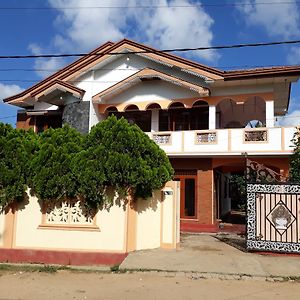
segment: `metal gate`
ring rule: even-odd
[[[256,162],[247,163],[247,249],[252,250],[269,251],[289,253],[300,253],[300,185],[284,182],[278,182],[278,174],[271,170],[270,173],[268,168],[263,168],[259,167],[253,168]],[[254,178],[253,176],[257,176],[257,172],[258,168],[264,172],[264,176]]]

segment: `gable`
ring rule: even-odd
[[[172,99],[184,97],[198,96],[205,97],[209,96],[209,89],[205,87],[188,82],[181,79],[153,69],[147,68],[139,71],[123,80],[108,88],[93,96],[93,101],[98,102],[105,101],[105,98],[123,93],[124,93],[124,89],[127,93],[127,98],[131,93],[127,91],[137,86],[139,90],[135,92],[136,97],[148,95],[153,96],[155,92],[162,93],[161,96],[167,99]],[[191,93],[184,94],[180,93],[181,90],[182,89]],[[177,89],[173,87],[173,91],[171,86],[175,86]],[[165,91],[167,87],[168,91]]]

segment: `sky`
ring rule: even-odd
[[[295,40],[300,40],[300,1],[293,0],[138,0],[11,0],[0,0],[0,55],[12,55],[53,54],[87,52],[109,40],[115,42],[123,38],[129,38],[159,49],[196,47]],[[177,54],[207,65],[225,70],[280,65],[300,65],[300,44],[264,47],[200,51]],[[2,102],[3,98],[13,95],[31,86],[73,60],[71,59],[55,58],[47,59],[0,59],[0,121],[15,125],[17,108]],[[293,125],[300,124],[300,82],[292,86],[290,107],[287,115],[277,124],[284,125]]]

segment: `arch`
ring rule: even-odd
[[[242,115],[241,105],[238,105],[233,99],[229,98],[223,98],[216,106],[216,122],[217,128],[242,128],[243,123],[241,119]]]
[[[129,105],[124,108],[124,111],[138,111],[139,109],[140,108],[136,105],[132,104]]]
[[[185,108],[185,106],[182,102],[178,102],[178,101],[176,102],[172,102],[168,107],[168,109],[172,109]]]
[[[148,110],[161,109],[161,106],[157,103],[151,103],[146,106],[146,110]]]
[[[192,105],[193,108],[202,107],[208,107],[208,103],[206,101],[202,100],[196,100]]]
[[[110,107],[106,107],[106,108],[104,112],[104,113],[117,112],[118,112],[118,110],[116,106],[108,106]]]
[[[254,96],[247,98],[244,104],[245,119],[243,125],[246,127],[249,122],[253,120],[256,120],[261,122],[263,127],[265,125],[266,121],[266,103],[264,99],[258,96]]]

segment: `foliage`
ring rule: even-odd
[[[292,140],[295,146],[293,154],[290,159],[290,167],[289,176],[291,181],[300,183],[300,133],[299,128],[296,133],[294,135],[293,140]]]
[[[29,172],[29,163],[37,147],[36,139],[36,135],[31,131],[26,132],[22,130],[15,129],[8,125],[0,123],[0,207],[4,207],[15,201],[21,201],[24,197],[28,182]]]
[[[85,150],[77,154],[73,163],[73,171],[78,177],[78,182],[80,182],[80,191],[84,196],[88,202],[93,202],[95,206],[99,206],[108,199],[106,197],[108,188],[113,187],[121,196],[128,192],[135,198],[139,197],[146,198],[152,195],[153,190],[161,188],[166,182],[172,178],[173,170],[171,165],[166,155],[138,126],[129,124],[124,118],[118,119],[114,116],[112,116],[93,127],[85,139]]]
[[[74,129],[67,126],[56,129],[49,129],[39,135],[31,131],[27,132],[15,129],[8,125],[0,124],[0,207],[4,207],[15,200],[20,201],[24,198],[27,186],[31,187],[31,192],[37,196],[41,201],[61,201],[76,198],[85,199],[88,206],[95,208],[111,201],[112,197],[108,198],[109,192],[112,188],[121,197],[129,193],[133,198],[141,197],[146,198],[152,195],[153,190],[161,188],[166,182],[172,178],[173,170],[165,153],[136,125],[131,125],[123,118],[118,120],[114,115],[94,127],[88,135],[84,136]]]
[[[32,192],[41,200],[56,200],[75,197],[78,192],[76,177],[72,172],[70,168],[71,162],[75,154],[82,150],[82,144],[83,138],[81,134],[74,129],[68,126],[64,126],[63,128],[54,129],[50,128],[38,136],[39,148],[30,164],[31,178],[30,187],[32,188]]]
[[[246,187],[245,178],[244,174],[232,174],[230,177],[231,195],[232,207],[244,210],[246,201]]]

